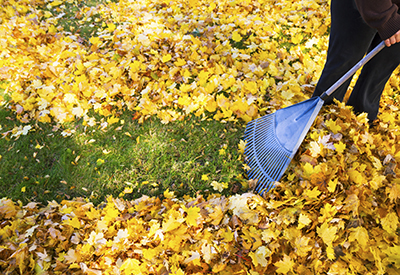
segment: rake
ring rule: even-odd
[[[318,114],[325,100],[355,73],[359,69],[364,65],[381,50],[386,46],[383,41],[371,51],[326,91],[320,96],[311,98],[304,101],[282,109],[249,122],[246,126],[244,137],[246,142],[245,155],[246,163],[250,168],[247,173],[249,179],[257,180],[255,191],[261,194],[268,192],[283,175],[297,151]]]

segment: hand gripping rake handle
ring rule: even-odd
[[[386,46],[385,45],[384,41],[383,41],[370,52],[361,60],[354,66],[344,75],[334,84],[326,91],[319,97],[323,100],[326,100],[331,94],[345,82],[353,75],[355,74],[357,70],[361,68],[364,65]]]

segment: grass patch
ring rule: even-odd
[[[22,135],[16,140],[7,138],[0,139],[0,150],[2,156],[0,162],[0,197],[7,197],[25,202],[70,199],[74,197],[85,197],[96,203],[102,202],[107,195],[119,196],[123,194],[126,199],[134,199],[144,194],[152,196],[161,196],[165,190],[174,191],[177,196],[203,194],[217,191],[213,189],[211,182],[230,183],[223,193],[228,194],[232,192],[232,188],[237,191],[242,181],[242,160],[237,148],[242,132],[242,127],[228,123],[224,124],[213,120],[202,121],[196,117],[165,125],[157,119],[149,119],[141,125],[131,118],[131,114],[127,112],[120,117],[122,122],[103,130],[97,127],[85,127],[79,122],[68,125],[68,129],[58,129],[54,126],[40,124],[26,136]],[[18,122],[12,118],[8,110],[0,108],[0,118],[4,129],[11,129]]]
[[[42,9],[46,16],[52,16],[56,15],[58,19],[56,25],[68,34],[80,35],[78,36],[83,39],[82,42],[88,43],[89,38],[96,36],[97,31],[103,28],[104,21],[101,15],[97,13],[97,10],[91,8],[114,1],[107,0],[69,0],[64,2],[60,5],[56,6],[49,4],[39,7]]]

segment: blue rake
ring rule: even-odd
[[[285,108],[278,110],[274,113],[269,114],[247,123],[244,135],[244,140],[246,141],[245,156],[245,161],[250,168],[247,174],[249,179],[257,180],[255,191],[261,195],[273,188],[276,182],[282,177],[305,137],[318,114],[325,100],[339,87],[381,50],[386,46],[383,41],[370,52],[334,84],[325,92],[321,96],[312,98]]]

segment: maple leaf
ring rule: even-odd
[[[321,225],[323,226],[318,227],[316,233],[317,231],[318,236],[320,236],[323,241],[326,245],[331,245],[334,240],[336,239],[337,227],[333,226],[328,226],[330,225],[326,222]]]
[[[388,232],[390,234],[392,234],[396,232],[399,222],[397,214],[393,212],[392,212],[388,214],[383,218],[381,220],[381,224],[384,230]]]
[[[329,121],[325,121],[325,124],[328,128],[329,129],[335,134],[339,133],[341,131],[341,127],[338,125],[337,125],[336,121],[334,121],[331,119],[327,120]]]
[[[240,154],[244,154],[244,151],[246,147],[247,141],[241,140],[240,141],[238,145],[239,152]]]
[[[8,219],[15,216],[17,212],[17,209],[12,200],[4,198],[3,197],[0,201],[0,214],[6,219]]]
[[[214,190],[221,192],[226,188],[228,187],[228,184],[223,182],[220,183],[216,181],[212,181],[211,184],[212,185]]]
[[[354,228],[351,229],[351,232],[349,237],[349,241],[357,241],[361,246],[364,250],[366,248],[369,240],[368,230],[361,226]]]
[[[312,239],[306,236],[297,236],[295,239],[294,244],[296,248],[297,254],[302,257],[304,257],[308,255],[308,252],[312,250],[313,248],[313,247],[310,243],[310,242]]]
[[[232,210],[233,210],[233,214],[246,221],[249,223],[256,223],[258,220],[258,214],[257,212],[250,209],[247,203],[250,198],[254,196],[254,195],[250,193],[246,193],[241,195],[236,195],[230,198],[228,208]]]
[[[126,259],[122,265],[121,264],[120,271],[124,274],[142,274],[143,270],[140,263],[137,259],[133,259],[129,258],[127,259]]]
[[[306,226],[310,224],[311,223],[311,219],[309,219],[309,217],[305,214],[301,213],[299,216],[298,223],[298,227],[296,228],[301,229]]]
[[[255,252],[253,252],[249,253],[249,255],[252,259],[254,265],[260,265],[264,267],[265,267],[268,265],[268,261],[267,259],[272,253],[268,248],[264,246],[259,246]]]
[[[81,224],[78,218],[78,217],[75,216],[71,218],[63,221],[63,223],[71,226],[77,229],[79,229],[81,226]]]
[[[293,268],[295,264],[289,256],[285,254],[283,257],[283,259],[279,261],[274,264],[274,265],[279,268],[276,271],[277,273],[281,273],[286,274],[290,272]]]
[[[175,210],[170,210],[166,216],[165,219],[165,221],[162,226],[162,230],[165,232],[168,232],[177,229],[185,220],[186,219],[181,216],[181,213]],[[191,219],[190,222],[193,222]]]
[[[187,208],[184,206],[183,205],[183,209],[187,214],[187,215],[185,219],[186,223],[190,226],[196,226],[198,225],[197,220],[201,217],[200,212],[200,208],[198,207],[191,207]]]
[[[239,32],[240,32],[239,30],[235,30],[232,34],[232,39],[236,42],[238,42],[242,40],[242,37]]]

